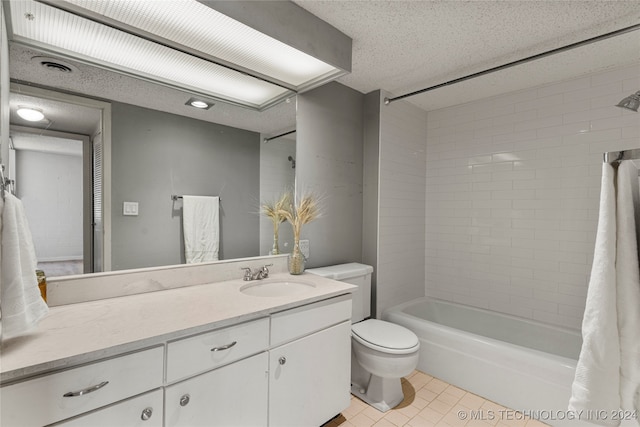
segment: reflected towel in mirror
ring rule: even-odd
[[[219,197],[189,196],[185,195],[183,198],[183,224],[185,251],[186,264],[205,262],[218,260],[219,252]]]

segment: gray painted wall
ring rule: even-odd
[[[380,90],[369,93],[365,96],[364,113],[364,160],[363,181],[364,185],[363,204],[363,263],[373,266],[374,270],[372,276],[372,290],[371,313],[375,317],[377,294],[378,254],[378,226],[380,209],[379,208],[379,185],[380,163],[380,118],[382,103],[382,95]]]
[[[322,197],[322,217],[303,228],[301,238],[310,239],[310,258],[306,267],[315,267],[350,262],[362,262],[363,166],[363,117],[364,95],[343,85],[333,82],[298,96],[297,127],[297,156],[296,175],[298,191],[306,189],[318,194]]]
[[[260,141],[257,133],[119,103],[112,103],[112,265],[113,270],[184,263],[182,225],[182,201],[171,202],[170,195],[219,195],[221,199],[220,222],[220,259],[227,259],[259,255],[259,217],[257,213],[259,196]],[[122,216],[123,201],[139,202],[139,216]]]

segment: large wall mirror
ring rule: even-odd
[[[272,223],[259,213],[260,201],[275,199],[283,190],[294,187],[296,147],[295,128],[296,102],[293,98],[260,112],[218,102],[208,109],[198,109],[188,105],[191,93],[81,63],[54,57],[16,43],[10,46],[11,172],[17,194],[23,201],[32,230],[40,266],[48,276],[54,276],[185,263],[182,224],[182,200],[171,196],[195,195],[220,196],[219,259],[234,259],[268,254],[273,242]],[[46,118],[38,122],[27,122],[16,114],[21,106],[34,107],[43,111]],[[289,237],[286,230],[281,235],[281,247],[287,248]],[[131,215],[130,206],[137,206],[137,215]],[[101,175],[101,161],[106,167]]]

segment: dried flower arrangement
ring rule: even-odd
[[[282,209],[279,212],[292,226],[294,238],[294,247],[289,259],[289,270],[291,274],[300,274],[304,271],[306,259],[300,250],[299,245],[301,230],[303,225],[311,222],[320,216],[319,200],[314,194],[306,193],[297,198],[297,201],[292,201],[292,197],[289,195],[289,203]]]
[[[279,225],[288,219],[284,216],[283,212],[291,203],[291,192],[285,192],[275,201],[263,202],[260,207],[260,211],[268,217],[270,218],[273,224],[274,236],[274,241],[272,249],[270,253],[272,255],[277,255],[280,253],[278,240],[279,236]]]

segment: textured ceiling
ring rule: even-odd
[[[632,25],[640,23],[640,4],[639,0],[627,1],[418,1],[353,1],[293,0],[299,5],[353,38],[353,73],[338,79],[344,84],[365,93],[378,89],[382,89],[398,95],[431,86]],[[640,61],[640,30],[628,34],[469,81],[407,99],[425,110],[435,109],[574,77],[591,72],[613,68]]]
[[[339,29],[353,39],[353,72],[337,80],[363,93],[379,89],[398,95],[437,84],[592,37],[640,22],[640,1],[516,1],[352,1],[296,0],[297,4]],[[191,94],[76,62],[77,72],[67,75],[48,71],[31,60],[38,52],[12,44],[10,51],[10,74],[13,79],[87,95],[101,99],[113,100],[273,135],[295,126],[295,102],[283,103],[261,113],[220,103],[205,112],[183,105]],[[432,110],[574,77],[596,71],[609,69],[640,61],[640,30],[502,71],[406,99],[424,110]]]

